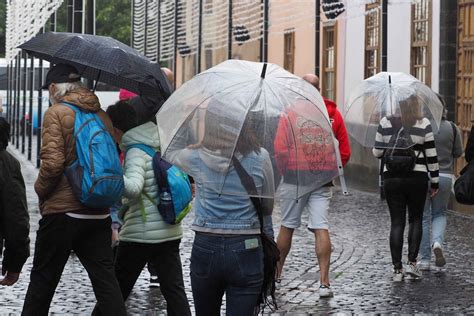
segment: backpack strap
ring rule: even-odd
[[[73,110],[76,113],[81,111],[76,105],[68,102],[62,101],[61,103],[66,106]]]
[[[156,156],[154,158],[154,162],[152,163],[156,163],[157,167],[158,168],[154,168],[155,173],[158,183],[158,185],[160,192],[170,192],[170,190],[167,175],[167,171],[168,170],[163,167],[163,163],[160,152],[157,152]]]
[[[126,151],[127,151],[133,148],[136,148],[144,152],[148,155],[153,158],[156,152],[155,151],[152,147],[144,144],[133,144],[131,145],[126,147]],[[147,218],[143,200],[141,196],[140,197],[139,204],[142,218],[145,223],[147,219]],[[156,204],[156,200],[155,202],[146,192],[142,191],[141,193],[153,204]]]
[[[258,193],[257,188],[253,179],[243,167],[238,159],[234,156],[232,156],[232,161],[235,169],[240,179],[242,184],[246,190],[249,195],[249,197],[256,210],[260,225],[260,230],[262,234],[264,233],[263,228],[264,224],[263,223],[263,207],[262,202],[260,197],[257,197]]]
[[[151,157],[152,157],[155,155],[156,151],[150,146],[143,144],[133,144],[131,145],[126,147],[126,151],[131,150],[129,149],[135,148],[139,149],[144,152]]]
[[[385,165],[385,155],[388,148],[384,148],[386,149],[383,149],[383,153],[380,159],[381,160],[380,165],[379,175],[383,177],[383,173]],[[395,144],[400,132],[402,127],[400,127],[396,132],[392,134],[387,144],[391,144],[392,142]],[[392,128],[395,128],[392,123],[391,120]],[[382,180],[383,182],[383,179]]]
[[[98,113],[90,112],[85,112],[81,110],[81,108],[74,104],[69,102],[63,101],[60,103],[68,107],[73,110],[76,114],[76,115],[79,113],[85,113],[92,114],[95,120],[99,125],[100,127],[108,132],[109,132],[106,127],[104,123],[97,114]]]
[[[152,165],[158,164],[153,169],[155,173],[155,177],[157,181],[158,188],[160,192],[169,191],[169,187],[168,183],[166,170],[163,170],[160,164],[161,160],[161,156],[160,152],[155,151],[152,147],[144,144],[134,144],[126,147],[127,151],[132,148],[136,148],[142,150],[152,158]],[[145,194],[146,197],[151,201],[153,200]]]

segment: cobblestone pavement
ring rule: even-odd
[[[277,288],[279,308],[273,315],[300,315],[342,313],[399,313],[474,314],[474,225],[474,217],[449,211],[445,248],[447,264],[443,269],[424,273],[422,280],[394,284],[391,280],[391,261],[388,243],[389,219],[387,208],[384,202],[380,201],[377,194],[352,190],[350,196],[342,196],[335,187],[330,214],[331,236],[334,249],[331,258],[331,276],[334,298],[320,299],[318,295],[319,277],[314,251],[314,238],[303,226],[296,231],[292,251],[287,259],[282,282]],[[50,311],[54,314],[90,314],[95,300],[87,274],[76,257],[72,254],[68,262],[53,300]],[[128,311],[134,315],[161,315],[167,309],[159,288],[148,288],[148,273],[143,271],[127,303]],[[32,255],[26,264],[20,280],[15,286],[0,288],[0,314],[20,313],[28,282],[32,261]],[[32,187],[38,171],[29,162],[22,161],[23,172],[26,180],[31,218],[31,255],[34,250],[34,243],[39,217],[36,196]],[[189,258],[194,233],[189,228],[193,216],[188,216],[184,222],[185,234],[181,244],[181,251],[187,295],[193,307],[189,275]],[[277,208],[274,220],[276,232],[279,221],[279,211]],[[408,253],[405,246],[404,254]]]

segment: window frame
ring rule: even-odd
[[[432,65],[432,11],[433,7],[432,0],[419,0],[426,2],[426,14],[427,18],[423,19],[415,20],[415,16],[416,4],[415,3],[411,5],[411,15],[410,54],[410,73],[415,77],[426,84],[431,87]],[[427,24],[427,40],[415,42],[415,27],[416,23],[423,23],[425,20]],[[415,64],[417,53],[417,49],[421,48],[426,47],[426,64],[418,65]],[[426,77],[424,81],[416,76],[416,72],[417,68],[422,68],[426,68],[425,77]]]
[[[337,31],[338,33],[337,21],[334,21],[323,24],[322,36],[323,40],[323,48],[322,52],[323,54],[322,58],[321,77],[322,77],[320,89],[322,95],[328,98],[335,100],[337,96],[337,45]],[[334,49],[333,56],[333,67],[331,68],[327,67],[328,57],[328,31],[331,30],[333,34],[333,45]],[[333,73],[333,79],[332,96],[328,95],[327,82],[327,73]]]
[[[377,24],[372,28],[377,30],[377,37],[375,37],[377,41],[377,46],[372,46],[368,45],[369,41],[369,16],[374,13],[368,14],[366,14],[365,19],[365,31],[364,54],[364,78],[367,78],[380,72],[381,70],[381,64],[382,60],[381,56],[382,48],[382,17],[381,0],[376,0],[370,4],[366,4],[366,12],[375,8],[379,9],[375,12],[377,16]],[[368,52],[375,52],[376,58],[375,66],[369,65],[370,56]],[[373,69],[376,73],[370,73]]]
[[[287,31],[286,29],[283,38],[284,43],[283,44],[283,61],[284,69],[292,73],[294,73],[295,58],[295,30],[293,29],[288,29]],[[288,46],[288,39],[290,40],[290,44]],[[287,47],[290,46],[292,47]]]

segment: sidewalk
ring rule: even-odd
[[[474,314],[474,217],[449,211],[445,247],[446,267],[438,271],[425,272],[421,281],[406,281],[395,285],[391,280],[391,264],[388,237],[390,227],[388,211],[384,201],[380,201],[377,194],[352,190],[350,196],[342,196],[335,187],[330,214],[331,237],[334,248],[331,260],[331,279],[335,297],[328,299],[318,299],[319,275],[314,252],[314,238],[303,226],[295,232],[292,250],[286,261],[283,278],[277,289],[280,310],[271,315],[300,315],[336,313],[352,314],[369,313],[393,313],[400,314],[429,313],[440,314],[453,313]],[[49,311],[55,314],[91,314],[95,299],[87,274],[76,257],[71,254]],[[31,218],[31,255],[24,268],[19,281],[14,287],[0,289],[1,314],[20,313],[27,286],[33,257],[35,234],[40,216],[33,186],[38,170],[14,149],[9,149],[21,162],[27,188],[28,201]],[[158,288],[148,288],[148,273],[143,271],[127,303],[128,310],[131,315],[162,314],[166,311],[164,300]],[[192,214],[184,220],[184,237],[181,244],[181,251],[186,291],[192,307],[193,303],[189,275],[189,259],[194,233],[189,229],[192,218]],[[276,209],[274,219],[277,234],[280,211]],[[404,254],[408,253],[405,246]]]

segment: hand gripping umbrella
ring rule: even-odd
[[[382,118],[396,119],[402,122],[408,118],[412,117],[416,117],[420,118],[425,117],[429,119],[434,132],[438,130],[442,115],[443,107],[438,97],[430,88],[414,77],[405,73],[395,72],[383,72],[366,79],[351,93],[348,104],[345,110],[344,117],[348,133],[358,142],[366,147],[374,147],[377,129]],[[383,146],[383,144],[378,144],[377,147]]]
[[[75,66],[81,76],[93,80],[101,81],[130,91],[140,95],[146,95],[154,97],[159,104],[171,94],[170,88],[162,71],[159,64],[153,62],[134,49],[110,37],[98,36],[85,34],[54,32],[49,32],[38,35],[18,47],[36,57],[41,58],[53,63],[65,63]]]
[[[197,183],[201,183],[205,191],[209,194],[248,196],[246,189],[240,185],[232,163],[232,157],[238,158],[243,166],[255,179],[259,197],[276,197],[298,199],[305,194],[329,182],[339,174],[338,153],[324,101],[315,88],[300,78],[288,72],[276,65],[237,60],[229,60],[197,75],[174,92],[157,114],[157,121],[163,158],[181,168],[193,177]],[[274,193],[280,183],[287,183],[284,194],[279,190]]]

